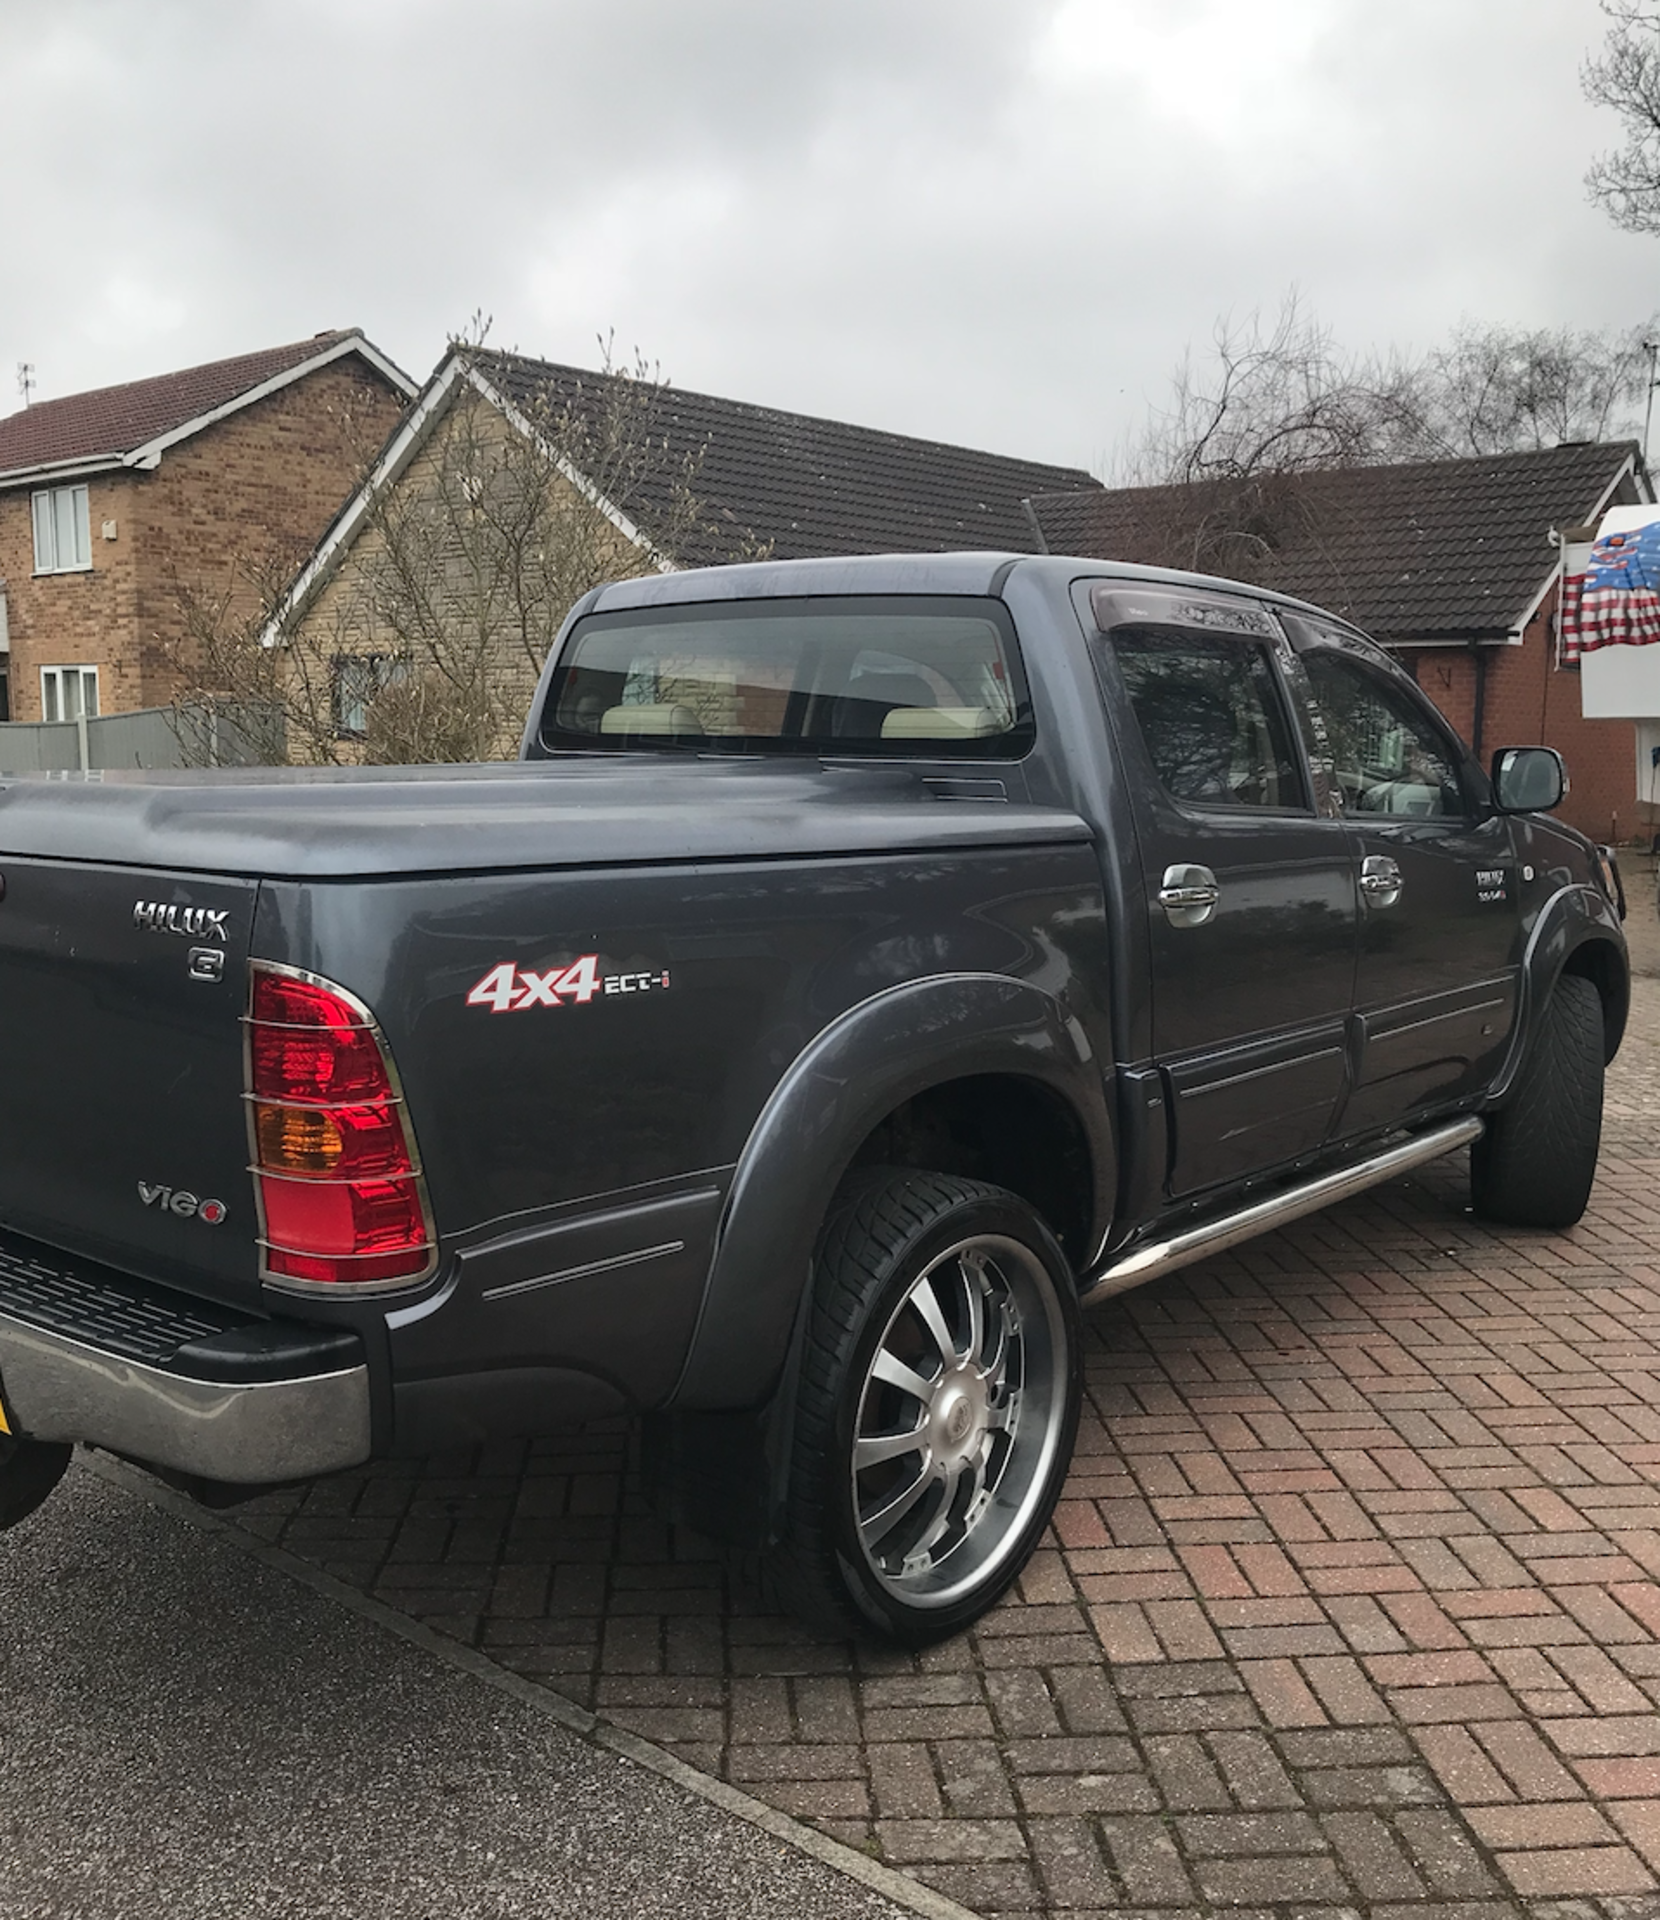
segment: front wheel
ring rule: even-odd
[[[1541,1012],[1538,1031],[1507,1103],[1488,1120],[1486,1133],[1471,1149],[1471,1190],[1475,1213],[1502,1224],[1561,1229],[1578,1222],[1588,1203],[1599,1156],[1604,1077],[1604,1027],[1600,995],[1590,979],[1564,974]]]
[[[851,1183],[833,1212],[819,1251],[811,1320],[797,1398],[789,1505],[771,1569],[781,1598],[819,1630],[842,1635],[864,1629],[914,1646],[944,1638],[985,1613],[1014,1581],[1047,1524],[1067,1471],[1078,1414],[1081,1366],[1077,1293],[1066,1258],[1036,1211],[1004,1189],[945,1175],[889,1170]]]

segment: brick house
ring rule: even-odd
[[[413,394],[413,383],[357,330],[343,330],[142,381],[38,403],[0,420],[0,719],[58,719],[165,704],[173,690],[167,651],[185,632],[181,592],[235,597],[247,568],[292,565],[314,544]]]
[[[368,706],[392,676],[404,674],[410,647],[376,578],[392,518],[406,527],[425,510],[455,518],[459,500],[479,503],[521,446],[542,442],[567,491],[562,511],[587,518],[594,532],[558,578],[541,581],[541,604],[533,629],[503,636],[490,670],[499,690],[495,751],[511,751],[544,654],[570,604],[599,579],[657,568],[717,564],[764,553],[776,558],[972,548],[1034,551],[1039,537],[1025,502],[1034,494],[1061,497],[1100,486],[1087,472],[903,436],[497,351],[455,347],[442,361],[393,435],[375,468],[337,517],[280,607],[270,632],[334,678],[336,740],[313,746],[341,758],[366,730]],[[586,470],[551,426],[574,416],[588,419],[590,432],[574,436],[596,459]],[[675,493],[685,474],[696,512],[677,513]],[[472,616],[460,592],[453,612],[458,628]],[[613,404],[629,414],[619,449]]]
[[[1275,476],[1246,484],[1122,489],[1031,502],[1048,550],[1227,573],[1264,584],[1339,612],[1395,652],[1485,763],[1500,745],[1547,744],[1564,754],[1573,786],[1559,815],[1598,840],[1646,839],[1657,827],[1648,768],[1638,769],[1638,730],[1630,719],[1586,719],[1578,667],[1562,662],[1556,628],[1563,536],[1599,522],[1607,508],[1651,502],[1655,494],[1635,443],[1581,443],[1505,455]]]

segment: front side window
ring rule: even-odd
[[[88,487],[80,485],[38,490],[32,496],[34,543],[34,569],[37,574],[85,570],[90,568]]]
[[[70,721],[80,717],[95,718],[99,712],[97,666],[50,666],[41,668],[41,692],[42,718],[47,721]]]
[[[1348,813],[1408,817],[1462,817],[1466,810],[1461,781],[1451,747],[1406,690],[1333,649],[1310,648],[1299,656],[1324,721],[1333,767],[1332,776]]]
[[[1305,810],[1308,804],[1284,709],[1265,642],[1179,629],[1126,626],[1114,629],[1110,640],[1140,733],[1162,785],[1174,799],[1190,806]]]
[[[642,610],[590,617],[577,628],[550,683],[541,730],[542,745],[555,749],[648,749],[719,753],[913,757],[1014,757],[1030,747],[1033,727],[1011,625],[999,602],[898,598],[777,601]]]

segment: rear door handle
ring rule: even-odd
[[[1379,855],[1369,855],[1363,859],[1359,882],[1360,889],[1370,905],[1380,908],[1392,907],[1400,900],[1404,884],[1399,866],[1391,857]]]
[[[1220,889],[1212,871],[1203,865],[1181,863],[1168,866],[1165,870],[1158,898],[1172,927],[1191,928],[1204,925],[1213,918],[1220,896]]]

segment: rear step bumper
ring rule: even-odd
[[[13,1235],[0,1233],[0,1401],[13,1431],[38,1440],[83,1442],[204,1479],[250,1485],[308,1477],[361,1464],[371,1451],[369,1380],[361,1343],[350,1331],[253,1317],[152,1286]]]

